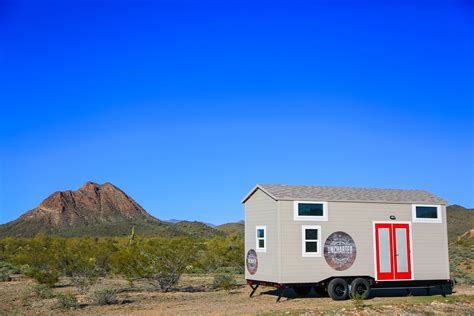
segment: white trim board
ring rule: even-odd
[[[294,201],[293,204],[294,220],[297,221],[328,221],[328,202],[322,201]],[[300,216],[298,212],[298,206],[300,203],[305,204],[322,204],[323,206],[323,216]]]
[[[321,226],[319,225],[302,225],[302,241],[301,239],[302,247],[302,257],[320,257],[322,256],[321,245],[321,235],[322,237],[321,230]],[[306,252],[306,241],[315,241],[312,239],[307,240],[306,237],[305,233],[306,229],[316,229],[318,232],[317,241],[316,239],[317,245],[317,252],[311,253]]]
[[[261,226],[256,226],[255,234],[256,242],[256,252],[266,252],[267,248],[267,230],[265,225],[259,225]],[[261,230],[259,229],[263,229],[264,233],[263,242],[264,240],[264,246],[263,248],[259,247],[259,240],[261,239],[263,239],[258,237],[258,230]]]
[[[412,221],[415,223],[442,223],[442,218],[441,205],[437,205],[419,204],[412,204]],[[420,218],[416,217],[416,207],[436,207],[437,211],[437,218],[434,219],[430,218]]]

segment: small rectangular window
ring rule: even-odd
[[[306,253],[316,253],[318,252],[317,241],[306,241]]]
[[[260,252],[266,252],[266,226],[256,226],[256,250]]]
[[[303,221],[328,221],[328,202],[310,201],[294,201],[294,220]]]
[[[412,205],[412,216],[413,222],[439,223],[443,222],[442,221],[441,216],[441,206],[439,205]]]
[[[303,257],[321,257],[320,246],[320,239],[321,227],[313,225],[302,225],[302,253]]]
[[[318,230],[316,229],[306,229],[305,234],[306,239],[317,240],[318,238]]]
[[[421,206],[417,206],[416,209],[416,217],[419,218],[427,218],[436,219],[437,217],[437,207]]]
[[[299,203],[298,206],[298,215],[301,216],[323,216],[323,204],[319,203]]]

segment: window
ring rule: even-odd
[[[302,257],[321,257],[320,245],[321,227],[314,225],[302,225]]]
[[[305,221],[328,221],[328,202],[308,201],[294,201],[294,220]]]
[[[256,250],[260,252],[266,252],[266,226],[256,226]]]
[[[439,205],[412,205],[412,216],[413,222],[437,223],[441,223],[442,222],[441,215],[441,206]]]

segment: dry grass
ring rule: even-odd
[[[231,291],[215,290],[212,285],[213,281],[213,275],[185,275],[179,284],[178,291],[166,293],[154,292],[146,283],[137,283],[132,286],[125,280],[108,278],[100,281],[91,291],[101,288],[112,288],[117,290],[118,304],[102,306],[95,305],[87,294],[79,294],[79,290],[71,287],[68,279],[62,279],[60,285],[53,290],[57,293],[63,293],[71,291],[77,295],[79,306],[78,310],[64,311],[55,308],[56,298],[41,299],[27,295],[27,289],[35,283],[24,277],[16,276],[12,282],[4,282],[0,284],[0,315],[25,314],[79,314],[84,315],[99,314],[128,315],[147,315],[168,314],[176,315],[199,314],[295,314],[315,315],[322,314],[396,314],[474,314],[474,288],[466,286],[457,288],[455,294],[444,298],[438,295],[426,296],[380,297],[364,301],[363,310],[357,310],[352,301],[335,302],[328,298],[308,297],[302,298],[298,297],[290,290],[280,303],[275,303],[276,297],[272,288],[259,288],[254,298],[249,298],[250,289],[246,286],[242,277],[238,277],[238,287]]]

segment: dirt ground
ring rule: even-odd
[[[239,286],[231,291],[217,290],[212,287],[213,275],[184,275],[181,280],[177,291],[166,293],[155,292],[146,283],[137,283],[132,286],[125,280],[117,279],[103,279],[94,288],[113,288],[117,290],[118,304],[99,306],[93,303],[88,294],[81,295],[76,288],[71,287],[68,279],[63,279],[60,284],[53,289],[55,294],[71,292],[77,295],[79,306],[73,310],[62,310],[57,307],[57,298],[40,299],[31,294],[31,288],[36,283],[26,278],[16,275],[12,282],[0,282],[0,315],[24,314],[47,315],[67,314],[92,315],[165,315],[210,314],[259,314],[268,315],[278,314],[302,315],[337,314],[396,314],[400,315],[417,314],[458,314],[474,315],[474,286],[459,286],[455,288],[455,293],[444,298],[440,295],[425,296],[425,290],[414,291],[412,295],[406,296],[405,292],[378,292],[376,297],[360,302],[350,300],[337,302],[325,297],[318,297],[313,293],[307,297],[297,297],[292,290],[287,290],[281,301],[276,304],[276,292],[271,288],[259,288],[255,296],[249,299],[250,288],[246,286],[242,277],[237,277]]]

